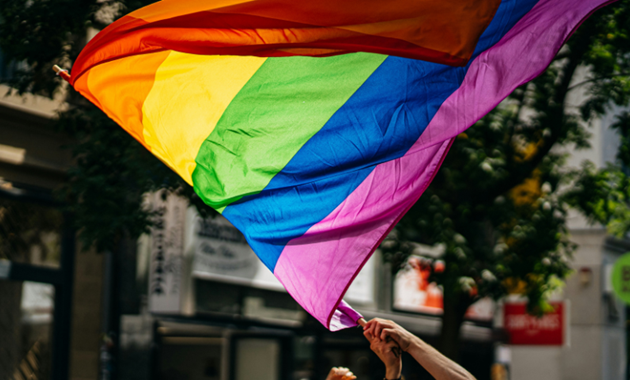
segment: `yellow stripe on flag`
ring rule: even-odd
[[[195,159],[204,140],[211,134],[220,118],[232,100],[267,58],[244,56],[206,56],[181,53],[173,51],[157,70],[154,86],[144,102],[143,111],[144,139],[151,148],[152,152],[173,169],[186,181],[192,185],[192,174],[196,166]]]
[[[97,65],[93,67],[84,75],[80,77],[75,84],[75,88],[100,108],[111,118],[124,128],[131,135],[148,148],[143,136],[142,113],[143,104],[153,85],[156,71],[168,56],[168,50],[154,53],[126,57]]]

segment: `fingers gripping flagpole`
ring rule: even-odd
[[[59,65],[54,65],[53,67],[53,71],[55,71],[56,75],[60,76],[63,79],[68,82],[70,81],[70,75],[68,74],[68,70],[63,69],[58,66]]]

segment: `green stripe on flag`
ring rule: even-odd
[[[196,157],[197,166],[192,176],[195,190],[209,205],[221,212],[228,205],[247,195],[259,193],[313,135],[317,133],[337,110],[343,105],[388,56],[364,53],[356,53],[325,58],[297,57],[270,58],[264,63],[230,103],[214,130],[203,143]]]

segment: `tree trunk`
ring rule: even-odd
[[[461,328],[464,318],[466,312],[471,303],[471,299],[468,295],[459,293],[454,294],[450,292],[444,292],[444,311],[442,321],[440,343],[439,349],[442,353],[453,361],[458,362],[461,339]]]

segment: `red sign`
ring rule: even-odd
[[[565,309],[564,303],[560,302],[550,302],[550,305],[554,308],[553,312],[548,313],[541,317],[534,316],[527,313],[525,303],[506,303],[504,306],[504,326],[509,336],[509,344],[520,345],[562,345],[564,341]]]

